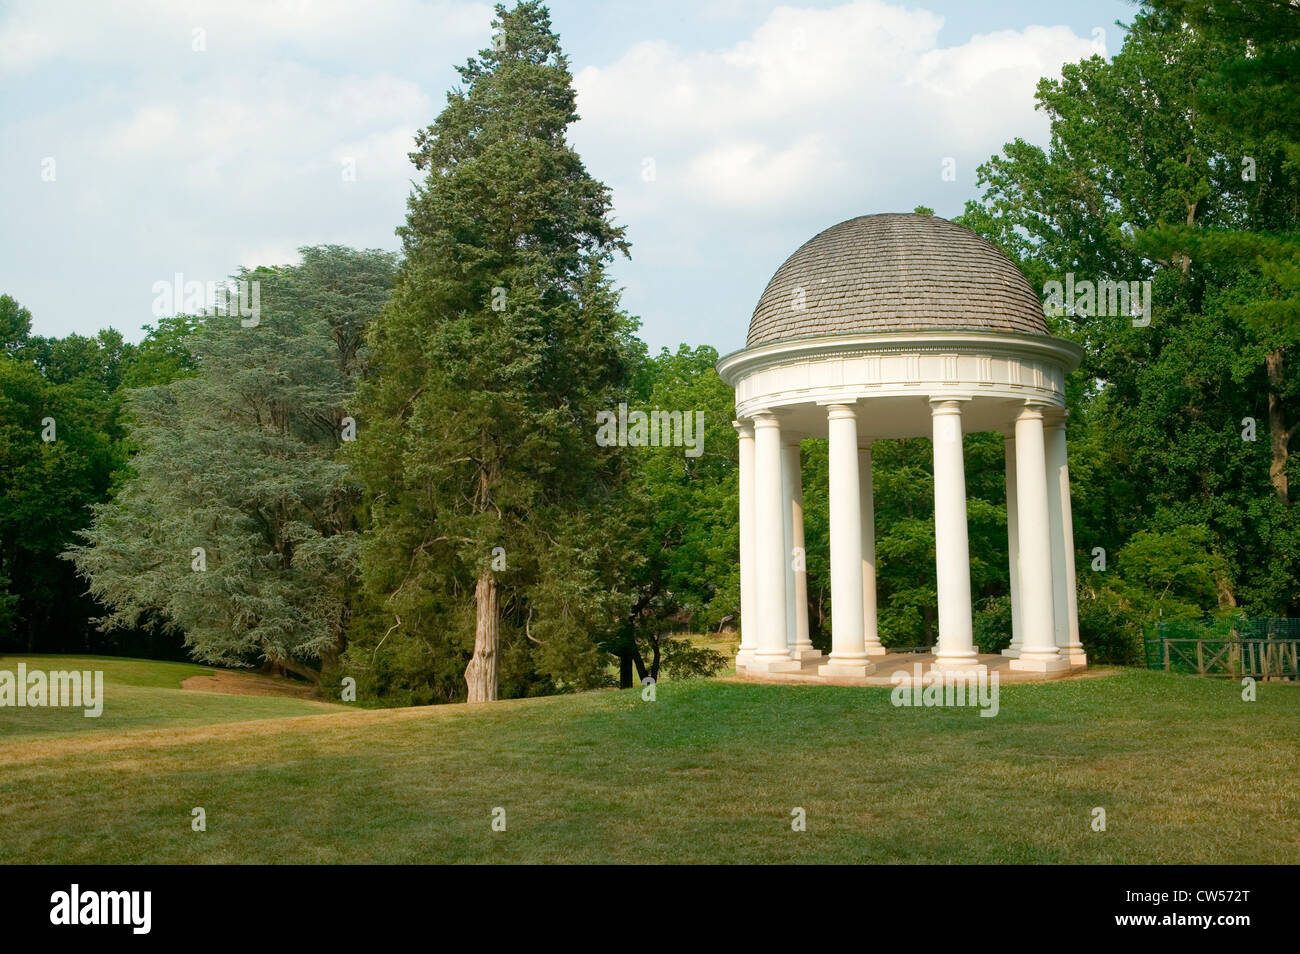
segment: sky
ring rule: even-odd
[[[408,161],[415,131],[433,121],[458,78],[453,68],[490,43],[491,4],[447,0],[115,0],[0,0],[0,288],[32,311],[34,333],[59,336],[114,327],[134,342],[153,321],[157,282],[221,280],[239,268],[295,262],[301,247],[324,243],[394,250],[416,170]],[[792,251],[822,229],[854,216],[928,206],[950,218],[978,193],[975,168],[1015,137],[1046,145],[1048,120],[1033,108],[1037,80],[1095,52],[1114,56],[1137,9],[1127,0],[851,0],[778,4],[759,0],[554,0],[550,14],[574,73],[580,118],[569,134],[591,173],[612,188],[615,219],[627,227],[633,255],[611,271],[651,350],[709,343],[725,353],[743,346],[750,315],[770,276]]]

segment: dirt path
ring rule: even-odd
[[[187,690],[251,696],[284,696],[311,700],[316,697],[313,686],[284,678],[255,673],[226,670],[214,670],[207,674],[192,676],[182,681],[181,688]]]

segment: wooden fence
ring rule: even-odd
[[[1214,638],[1162,637],[1163,669],[1167,671],[1190,672],[1204,676],[1254,677],[1258,679],[1300,679],[1300,638]]]

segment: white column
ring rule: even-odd
[[[1017,671],[1052,672],[1068,669],[1068,662],[1060,657],[1055,641],[1054,602],[1052,588],[1051,525],[1049,512],[1045,442],[1041,406],[1028,402],[1017,418],[1015,430],[1018,528],[1019,532],[1019,571],[1022,619],[1022,643],[1020,656],[1010,661],[1010,668]]]
[[[1045,430],[1048,491],[1051,525],[1055,639],[1060,655],[1072,665],[1086,665],[1086,655],[1080,641],[1077,617],[1077,585],[1074,562],[1074,548],[1065,421],[1061,419],[1047,425]]]
[[[934,472],[936,563],[939,635],[933,667],[945,670],[978,671],[986,668],[978,659],[973,637],[969,549],[964,472],[961,400],[952,399],[931,399]]]
[[[819,667],[819,674],[831,676],[864,676],[875,668],[865,650],[863,630],[864,620],[862,580],[862,541],[856,412],[852,405],[835,404],[828,407],[829,455],[829,513],[832,617],[832,651],[826,663]]]
[[[882,656],[887,652],[880,642],[878,632],[878,609],[876,589],[876,561],[874,531],[874,509],[871,444],[869,440],[865,447],[859,449],[859,472],[862,562],[862,583],[864,614],[864,642],[865,650],[869,656]]]
[[[783,551],[785,578],[786,637],[787,653],[792,656],[794,652],[796,624],[795,577],[793,557],[794,539],[793,520],[795,507],[794,492],[794,475],[792,471],[788,444],[783,442],[781,450],[781,467],[783,510]]]
[[[754,418],[755,442],[755,536],[758,631],[756,651],[747,667],[748,671],[769,672],[788,667],[790,663],[786,638],[786,621],[784,531],[783,513],[785,506],[781,475],[781,444],[780,423],[771,413],[759,413]]]
[[[801,661],[821,658],[822,654],[812,646],[809,635],[807,603],[807,583],[800,445],[796,439],[784,445],[782,453],[783,485],[787,499],[786,513],[788,517],[787,550],[787,642],[792,658]]]
[[[1022,643],[1022,634],[1019,573],[1019,549],[1016,472],[1016,448],[1014,435],[1009,435],[1004,440],[1006,486],[1006,505],[1009,563],[1009,583],[1012,623],[1012,638],[1009,647],[1001,653],[1012,658],[1019,656]]]
[[[739,448],[739,554],[741,608],[739,629],[741,638],[736,660],[738,669],[748,665],[757,647],[756,636],[759,624],[756,602],[755,570],[756,564],[754,545],[755,534],[754,513],[754,428],[749,422],[732,422],[738,434]]]

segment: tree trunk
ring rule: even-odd
[[[1279,391],[1283,383],[1283,353],[1281,348],[1267,353],[1266,365],[1270,387],[1268,398],[1268,406],[1271,449],[1270,480],[1283,504],[1289,507],[1289,493],[1287,473],[1289,435],[1287,431],[1285,413]]]
[[[321,679],[321,673],[294,660],[268,653],[267,659],[275,666],[286,672],[296,674],[314,685],[319,686]]]
[[[635,668],[638,680],[644,680],[647,674],[646,668],[637,643],[636,634],[636,621],[651,601],[652,596],[651,592],[643,592],[629,614],[624,627],[624,635],[618,646],[620,674],[620,688],[631,688],[636,684],[633,680],[633,668]]]
[[[474,652],[464,674],[468,690],[467,703],[496,701],[498,692],[497,657],[499,630],[498,587],[490,569],[484,569],[477,580],[475,598],[477,613]]]
[[[1219,607],[1237,607],[1237,603],[1228,573],[1224,571],[1214,575]]]
[[[634,637],[631,642],[631,655],[639,683],[643,684],[648,672],[638,646]]]
[[[1189,229],[1195,224],[1195,219],[1199,203],[1199,200],[1187,204],[1188,213],[1186,219],[1186,224]],[[1186,254],[1181,256],[1182,262],[1182,271],[1185,276],[1190,272],[1191,259],[1190,255]],[[1185,165],[1190,167],[1191,163],[1190,153],[1186,158]]]

